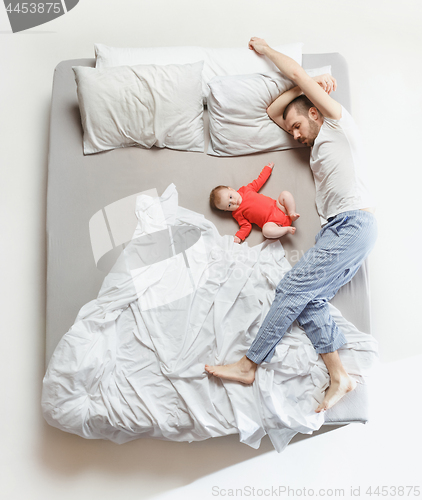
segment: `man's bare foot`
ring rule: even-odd
[[[286,234],[288,233],[293,234],[295,234],[296,230],[296,228],[291,226],[290,225],[287,229],[287,233]]]
[[[345,376],[341,376],[339,379],[335,381],[331,380],[331,385],[327,390],[323,401],[317,408],[315,412],[319,413],[327,410],[333,406],[346,394],[351,391],[355,389],[357,382],[351,378],[346,374]]]
[[[301,215],[295,212],[292,213],[290,213],[289,216],[292,222],[296,221],[300,216]]]
[[[239,361],[233,364],[216,366],[205,365],[205,370],[209,373],[217,377],[229,380],[236,381],[240,382],[244,384],[252,384],[255,378],[255,373],[258,365],[250,360],[244,355]]]

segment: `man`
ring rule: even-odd
[[[249,48],[269,58],[285,76],[295,82],[297,86],[281,95],[269,106],[267,112],[274,121],[301,143],[312,147],[310,162],[316,185],[316,204],[320,216],[327,221],[316,237],[316,243],[281,281],[277,287],[274,301],[255,339],[246,355],[234,364],[222,366],[205,365],[205,369],[215,376],[248,384],[253,382],[258,364],[270,361],[276,346],[295,319],[302,326],[326,365],[330,376],[330,386],[327,390],[323,402],[315,409],[318,413],[330,408],[355,387],[356,383],[346,372],[341,362],[337,350],[347,341],[329,314],[328,302],[344,284],[351,280],[373,247],[377,234],[372,198],[363,181],[364,159],[358,131],[355,123],[349,113],[329,95],[336,86],[335,80],[327,75],[318,82],[308,76],[301,66],[292,59],[272,49],[263,39],[251,38]]]

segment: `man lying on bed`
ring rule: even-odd
[[[357,127],[349,113],[329,95],[331,86],[335,86],[335,80],[327,77],[327,85],[325,89],[307,74],[300,65],[290,58],[272,49],[263,39],[251,38],[249,48],[269,58],[283,74],[295,82],[297,86],[281,95],[268,107],[268,113],[275,123],[292,135],[301,143],[311,146],[310,166],[314,176],[316,187],[316,203],[318,212],[327,222],[316,236],[316,243],[278,284],[274,301],[255,339],[246,355],[234,364],[219,366],[205,365],[206,370],[215,376],[248,384],[253,382],[258,364],[270,361],[277,345],[294,319],[302,326],[326,365],[330,376],[330,385],[321,404],[317,407],[316,412],[324,411],[330,408],[355,387],[356,383],[346,372],[340,360],[337,350],[347,341],[330,315],[328,302],[344,284],[350,281],[374,246],[377,232],[376,221],[373,212],[373,200],[363,180],[364,156]]]

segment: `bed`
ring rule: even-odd
[[[210,190],[217,185],[240,186],[256,178],[262,167],[271,161],[275,163],[273,175],[260,192],[275,198],[283,189],[294,193],[301,217],[296,223],[296,235],[281,238],[283,255],[292,266],[314,242],[314,238],[321,226],[314,202],[315,187],[309,165],[309,148],[301,148],[232,157],[217,157],[201,152],[190,152],[168,149],[127,147],[92,155],[84,155],[82,147],[83,132],[72,66],[95,67],[95,59],[77,59],[62,62],[55,68],[51,110],[48,168],[47,231],[47,294],[46,369],[63,337],[70,329],[82,307],[96,299],[103,283],[127,244],[121,232],[133,231],[136,225],[132,210],[139,194],[160,196],[173,184],[177,190],[178,205],[195,214],[201,214],[214,225],[220,235],[234,235],[237,225],[230,214],[211,210],[208,198]],[[345,323],[351,322],[359,333],[371,334],[368,268],[365,263],[352,281],[341,289],[331,303],[342,313]],[[356,389],[325,414],[325,421],[317,424],[334,425],[367,421],[369,408],[366,384],[359,384]],[[302,64],[305,69],[329,65],[338,83],[338,89],[333,95],[346,109],[351,110],[347,63],[339,53],[325,54],[304,54]],[[94,434],[86,437],[99,437],[122,442],[142,436],[173,440],[171,433],[128,433],[124,438]],[[242,246],[251,248],[264,242],[261,232],[256,227]],[[257,448],[262,434],[262,430],[245,438],[240,431],[242,441]],[[281,439],[274,438],[275,447],[280,451],[297,431],[288,433]],[[44,413],[50,424],[72,432],[77,432],[54,421],[44,405]],[[101,245],[101,230],[112,236],[112,247]],[[205,139],[205,152],[209,141],[207,109],[204,113]],[[198,433],[187,433],[185,440],[205,439],[209,436]],[[369,334],[371,358],[376,355],[373,339]],[[132,221],[126,230],[122,221],[123,213]],[[236,427],[229,427],[227,434],[236,432]],[[312,429],[302,430],[311,434]],[[225,435],[219,431],[214,435]]]

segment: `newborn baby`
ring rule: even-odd
[[[210,202],[213,207],[220,210],[233,212],[233,216],[237,221],[240,227],[234,238],[236,243],[240,243],[250,234],[252,227],[252,223],[257,224],[262,230],[264,237],[269,238],[279,238],[287,233],[294,234],[297,229],[290,224],[301,216],[296,211],[295,202],[291,193],[287,191],[283,191],[276,200],[263,195],[258,192],[271,175],[275,163],[269,163],[262,171],[257,179],[245,186],[243,186],[237,191],[230,187],[226,186],[218,186],[211,191],[210,198]]]

